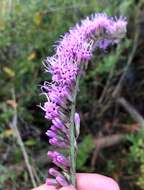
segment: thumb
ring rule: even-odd
[[[76,190],[71,184],[70,186],[66,186],[61,188],[60,190]]]

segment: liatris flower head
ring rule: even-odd
[[[47,178],[46,183],[49,185],[55,185],[57,188],[71,184],[75,185],[75,161],[76,157],[77,145],[76,141],[78,137],[79,133],[80,123],[80,119],[79,114],[75,112],[75,106],[76,96],[78,89],[78,82],[81,74],[85,68],[84,65],[92,58],[94,50],[98,48],[106,49],[109,45],[117,44],[124,36],[126,32],[126,27],[127,23],[126,19],[122,17],[118,18],[110,17],[103,13],[97,13],[99,14],[94,14],[79,23],[74,27],[69,30],[55,45],[55,54],[45,60],[45,64],[46,72],[50,73],[52,77],[51,82],[45,82],[41,89],[46,96],[46,101],[43,106],[39,106],[45,111],[45,118],[51,121],[51,127],[47,130],[46,134],[49,138],[49,143],[54,146],[54,151],[48,151],[48,156],[56,167],[49,169],[49,174],[54,177],[51,179]]]

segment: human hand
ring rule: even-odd
[[[120,190],[118,185],[112,178],[104,176],[97,174],[92,174],[84,173],[82,174],[77,174],[77,190]],[[49,186],[45,184],[33,189],[34,190],[56,190],[56,188],[52,186]],[[66,186],[68,187],[63,187],[59,190],[76,190],[75,188],[71,186]]]

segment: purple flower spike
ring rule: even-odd
[[[75,124],[79,129],[80,125],[80,117],[78,113],[75,113],[74,119],[75,123]]]
[[[55,104],[57,103],[51,102],[45,102],[44,107],[44,109],[46,113],[45,114],[45,118],[49,119],[53,119],[59,115],[59,107]]]
[[[47,136],[52,138],[56,137],[56,133],[51,130],[47,130],[46,134]]]
[[[52,122],[56,127],[61,129],[62,127],[63,129],[64,124],[57,116],[56,118],[52,120]]]
[[[57,184],[58,184],[56,179],[51,179],[47,178],[46,180],[46,184],[50,186],[57,186]]]
[[[56,179],[57,182],[62,186],[68,186],[69,185],[67,181],[62,177],[61,176],[57,176]]]
[[[68,159],[66,159],[63,155],[59,155],[55,157],[54,161],[67,167],[71,166],[70,165],[70,163]]]
[[[61,165],[67,167],[71,166],[70,165],[70,163],[69,159],[64,156],[56,151],[48,151],[48,155],[47,153],[48,157],[50,157],[52,159],[52,163],[53,162],[57,165]]]
[[[65,133],[67,132],[66,126],[65,128],[64,123],[61,122],[59,118],[54,118],[56,119],[52,120],[52,122],[54,125],[53,124],[53,129],[56,128],[58,130],[60,130]]]
[[[57,177],[59,175],[60,177],[61,173],[60,172],[53,168],[50,168],[49,170],[49,174],[55,177]]]
[[[58,130],[58,128],[54,125],[53,124],[50,128],[50,130],[54,131],[55,132],[59,131]]]
[[[50,128],[46,133],[49,138],[49,143],[55,147],[53,148],[59,148],[61,153],[54,151],[49,151],[48,155],[59,170],[51,168],[48,173],[56,179],[47,179],[46,182],[49,185],[56,185],[56,187],[60,187],[72,184],[74,185],[76,180],[72,177],[74,172],[72,170],[74,165],[73,161],[75,158],[77,147],[76,141],[79,135],[80,129],[80,118],[78,113],[75,113],[75,108],[73,112],[73,106],[75,106],[76,93],[80,87],[77,84],[79,79],[84,72],[86,68],[88,61],[92,59],[95,48],[107,49],[111,45],[116,44],[125,36],[127,23],[125,18],[122,17],[118,18],[113,18],[108,16],[104,13],[97,13],[99,14],[94,14],[88,17],[72,28],[55,44],[55,53],[53,56],[47,57],[44,63],[46,72],[51,74],[51,82],[44,82],[44,84],[41,88],[42,92],[46,97],[47,100],[42,108],[45,113],[45,118],[51,121],[52,124]],[[71,151],[68,149],[71,148]]]
[[[76,138],[78,138],[80,131],[80,117],[78,113],[75,113],[74,120],[76,132]]]
[[[48,155],[49,158],[50,156],[51,160],[54,156],[54,152],[52,151],[48,151],[47,155]]]
[[[61,148],[65,149],[63,148],[69,148],[69,145],[64,142],[61,141],[56,138],[51,138],[53,139],[49,139],[49,143],[54,146]]]

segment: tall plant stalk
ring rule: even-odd
[[[74,121],[74,117],[76,104],[77,90],[78,92],[79,80],[80,76],[78,76],[76,80],[76,85],[74,91],[74,95],[72,104],[71,108],[70,121],[70,161],[71,165],[70,170],[70,177],[72,185],[76,187],[76,140],[75,136],[76,138],[75,131],[76,131]]]

